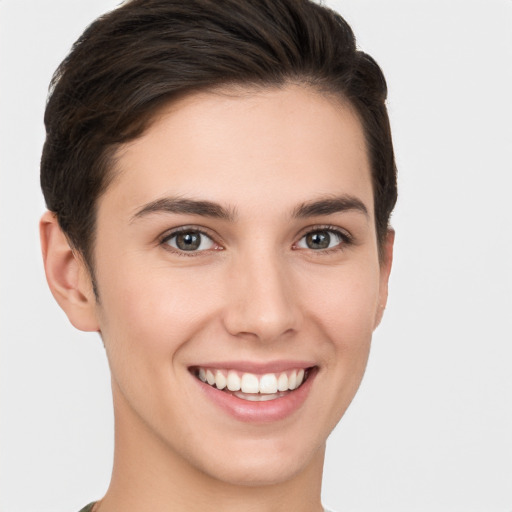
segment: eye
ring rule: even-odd
[[[345,243],[346,244],[350,242],[349,236],[334,229],[319,229],[308,233],[299,240],[296,247],[303,249],[320,250],[332,249]]]
[[[212,239],[204,233],[198,230],[188,229],[173,233],[166,237],[162,242],[179,251],[194,252],[198,252],[208,250],[214,248],[216,245]]]

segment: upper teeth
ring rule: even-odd
[[[294,390],[300,386],[304,380],[305,372],[304,368],[290,370],[285,372],[275,373],[269,373],[262,375],[258,375],[250,373],[244,373],[240,374],[234,370],[209,369],[199,368],[197,371],[198,378],[202,381],[221,390],[226,388],[230,391],[241,391],[244,393],[250,393],[273,394],[282,391]]]

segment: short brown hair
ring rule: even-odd
[[[396,171],[391,134],[386,106],[387,86],[380,68],[370,56],[357,49],[352,29],[339,14],[310,0],[131,0],[92,23],[78,40],[53,76],[45,115],[46,137],[41,163],[41,185],[48,209],[56,213],[60,225],[73,247],[80,252],[92,271],[94,238],[97,200],[106,189],[112,176],[112,159],[118,146],[141,135],[160,107],[179,96],[223,85],[249,85],[267,87],[280,87],[291,81],[305,84],[323,92],[333,93],[350,102],[357,111],[364,129],[371,165],[377,237],[381,249],[388,229],[389,219],[397,198]]]

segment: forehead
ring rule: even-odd
[[[323,95],[309,88],[291,85],[278,89],[253,90],[227,89],[193,94],[172,103],[163,108],[142,136],[120,148],[116,160],[116,178],[99,202],[100,209],[111,202],[123,208],[128,216],[143,204],[165,196],[192,196],[242,207],[263,208],[268,212],[283,208],[293,208],[295,202],[310,201],[312,197],[350,193],[359,197],[373,216],[373,206],[370,170],[363,130],[356,113],[350,105],[337,98]]]

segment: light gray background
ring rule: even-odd
[[[384,69],[390,88],[389,105],[399,169],[400,200],[393,222],[397,232],[395,264],[387,313],[375,336],[371,360],[359,394],[329,442],[324,481],[324,503],[340,512],[512,512],[512,221],[510,192],[512,167],[512,0],[333,0],[327,3],[340,11],[352,25],[361,47],[373,55]],[[38,184],[38,163],[44,135],[42,120],[47,86],[52,73],[87,24],[118,1],[114,0],[0,0],[0,65],[1,385],[1,512],[73,512],[104,493],[110,476],[113,435],[108,370],[99,336],[75,331],[52,299],[44,279],[38,243],[37,221],[44,208]]]

